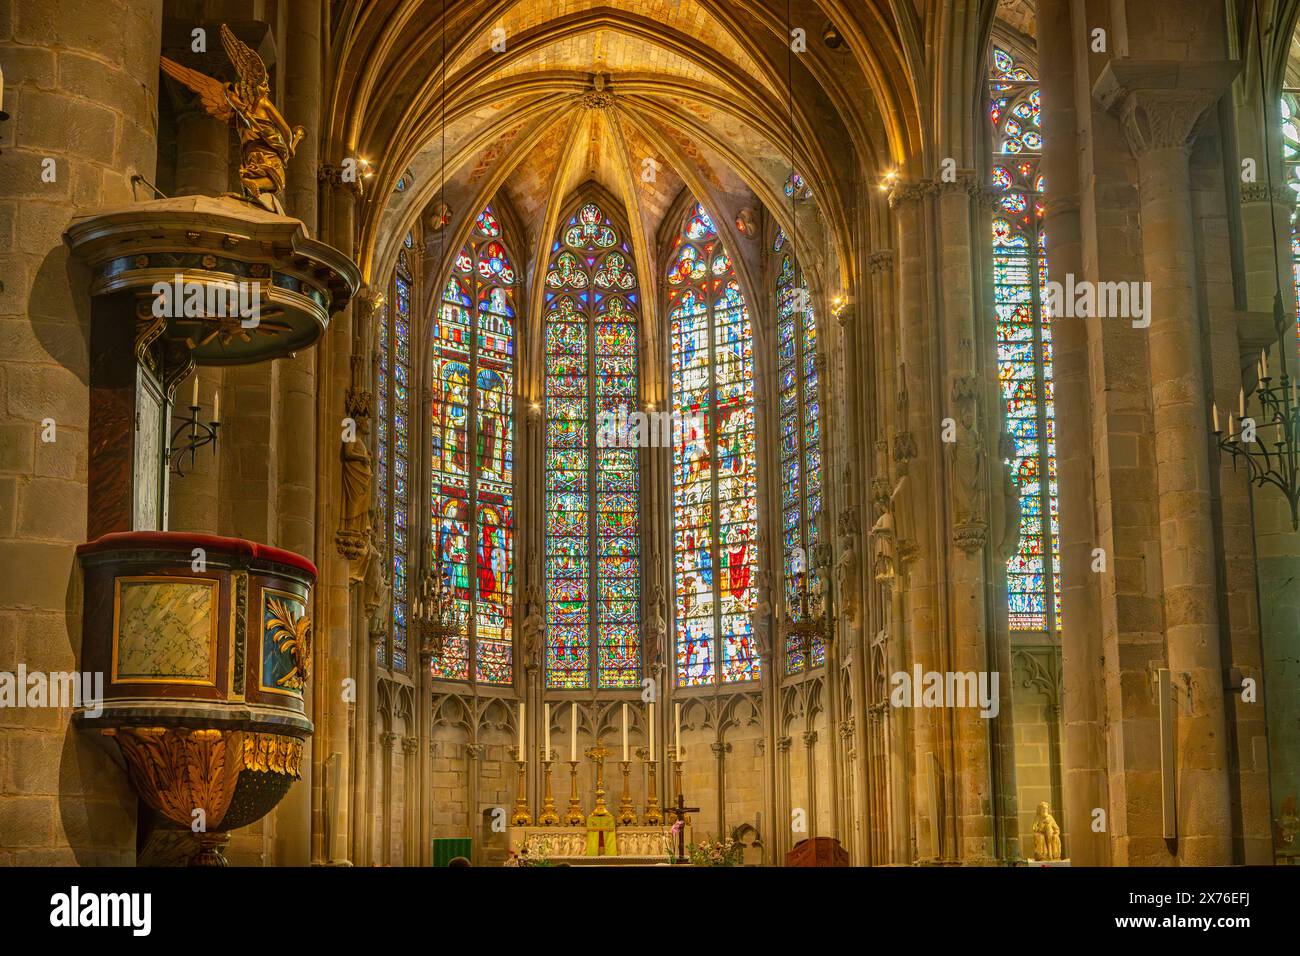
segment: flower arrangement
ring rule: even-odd
[[[743,846],[738,842],[730,838],[715,840],[704,840],[688,844],[687,851],[691,865],[706,867],[729,867],[740,866],[742,862]]]
[[[508,850],[509,855],[504,865],[510,867],[550,867],[556,865],[546,857],[550,850],[550,841],[543,840],[535,845],[536,853],[531,853],[527,845],[523,846],[517,851],[513,849]]]

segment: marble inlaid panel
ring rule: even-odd
[[[217,581],[206,579],[182,579],[158,577],[120,578],[116,581],[113,659],[113,683],[166,682],[215,684]]]

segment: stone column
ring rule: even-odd
[[[790,748],[792,744],[792,737],[782,735],[777,738],[774,756],[775,763],[777,815],[773,822],[775,834],[774,846],[775,864],[784,865],[786,855],[792,846],[791,815],[793,809],[791,796],[790,773]]]
[[[895,462],[902,482],[895,518],[904,613],[898,619],[899,632],[906,635],[901,670],[911,673],[915,664],[924,672],[946,669],[940,638],[942,622],[938,582],[940,556],[947,548],[939,545],[936,504],[944,498],[935,457],[940,420],[935,403],[936,382],[941,381],[937,338],[931,319],[930,284],[934,263],[930,260],[926,209],[932,183],[915,183],[896,186],[890,197],[896,232],[897,266],[898,339],[902,364],[898,430],[893,437]],[[909,715],[912,728],[912,772],[908,776],[918,798],[912,802],[919,860],[936,860],[954,852],[955,828],[944,797],[952,779],[946,769],[950,756],[942,708],[910,708]]]
[[[316,727],[312,771],[319,774],[325,754],[336,751],[348,754],[348,708],[340,696],[344,680],[354,678],[351,651],[352,632],[350,566],[334,544],[343,496],[340,453],[342,420],[345,415],[345,393],[351,378],[353,304],[334,316],[329,329],[317,347],[316,380],[316,464],[315,551],[319,574],[316,592],[318,651],[318,677],[314,686],[313,719]],[[349,256],[354,255],[356,190],[340,181],[336,169],[318,166],[321,181],[326,184],[327,208],[321,212],[322,238]],[[319,861],[322,853],[324,800],[319,776],[313,782],[312,860]],[[336,832],[350,832],[346,819],[335,823]],[[340,813],[349,813],[348,800],[340,800]],[[376,855],[379,860],[386,859],[387,846]],[[351,767],[345,767],[344,778],[351,777]]]
[[[74,550],[86,537],[90,273],[69,257],[61,235],[72,218],[96,207],[133,202],[132,174],[155,178],[160,0],[127,0],[51,5],[0,0],[0,58],[6,73],[5,107],[11,117],[0,125],[0,373],[6,413],[0,426],[0,539],[5,571],[0,577],[0,661],[6,669],[23,662],[30,672],[75,671],[79,665],[82,633],[81,581]],[[4,708],[0,720],[0,865],[134,865],[136,853],[136,799],[114,751],[98,735],[71,728],[68,708]],[[71,772],[79,789],[75,801],[62,796]]]
[[[726,756],[732,749],[731,744],[717,739],[709,745],[715,759],[716,773],[717,825],[719,838],[729,833],[726,822]]]
[[[986,383],[996,378],[985,362],[991,351],[981,342],[978,348],[972,316],[980,295],[972,263],[985,261],[973,248],[973,222],[983,220],[976,199],[982,191],[972,175],[954,183],[940,184],[937,204],[939,253],[942,284],[940,320],[946,394],[942,396],[941,417],[954,419],[954,441],[943,445],[948,507],[945,557],[949,597],[947,623],[948,658],[951,671],[980,674],[1000,669],[989,645],[989,614],[986,598],[986,572],[990,499],[990,462],[997,458],[1001,416],[990,414]],[[953,707],[948,714],[953,734],[952,813],[956,814],[957,844],[944,855],[968,862],[985,862],[995,857],[993,818],[994,794],[990,762],[990,719],[981,716],[981,708],[967,701],[965,707]],[[1005,703],[1011,696],[1009,670],[1000,676],[999,695]],[[1010,729],[1009,720],[1003,719],[1000,725]]]
[[[1233,77],[1236,65],[1137,64],[1118,70],[1112,62],[1097,84],[1100,102],[1118,114],[1138,167],[1144,268],[1151,285],[1149,343],[1151,398],[1155,429],[1161,566],[1167,663],[1174,679],[1177,812],[1177,859],[1185,865],[1225,865],[1232,862],[1233,827],[1231,821],[1215,545],[1209,470],[1210,440],[1191,201],[1188,156],[1194,127]],[[1159,799],[1158,779],[1149,795]],[[1160,827],[1158,812],[1148,822]],[[1175,89],[1166,81],[1178,77]]]
[[[1093,809],[1108,807],[1104,700],[1096,674],[1097,662],[1103,658],[1102,627],[1097,591],[1100,575],[1093,571],[1093,549],[1098,546],[1093,492],[1092,403],[1089,386],[1088,328],[1081,320],[1064,320],[1052,324],[1054,382],[1057,420],[1071,425],[1056,429],[1063,615],[1062,619],[1064,807],[1054,809],[1064,814],[1063,829],[1070,836],[1068,854],[1076,865],[1107,865],[1110,859],[1108,835],[1092,831]],[[1047,4],[1039,12],[1037,34],[1044,119],[1049,144],[1041,164],[1050,188],[1044,220],[1052,251],[1049,261],[1050,280],[1065,284],[1067,275],[1083,276],[1076,113],[1074,102],[1075,63],[1070,34],[1069,6],[1062,4]]]
[[[218,196],[229,190],[229,145],[231,134],[228,126],[209,116],[195,99],[180,112],[177,119],[175,195]],[[221,460],[226,442],[219,440],[215,446],[200,450],[192,467],[183,478],[172,477],[169,492],[169,530],[217,534],[220,493]],[[199,379],[200,420],[210,420],[214,396],[223,386],[223,368],[211,366],[195,368],[194,374]],[[193,387],[191,378],[176,389],[176,409],[187,416]]]

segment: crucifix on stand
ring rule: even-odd
[[[604,758],[611,754],[604,746],[601,740],[597,739],[596,746],[584,751],[584,756],[594,761],[596,766],[596,779],[595,783],[596,799],[594,813],[599,814],[604,814],[608,812],[605,802],[605,790],[603,772]]]
[[[674,826],[677,830],[677,856],[676,863],[686,863],[685,842],[685,827],[687,819],[686,814],[692,812],[701,812],[699,807],[686,807],[682,793],[678,792],[675,804],[665,807],[666,812],[673,814],[675,821]]]

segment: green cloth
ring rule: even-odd
[[[617,855],[615,820],[608,812],[600,814],[594,812],[587,817],[587,845],[586,856],[611,855]]]
[[[459,857],[471,858],[472,850],[472,842],[470,838],[434,838],[432,842],[432,851],[433,867],[446,867],[451,859]]]

